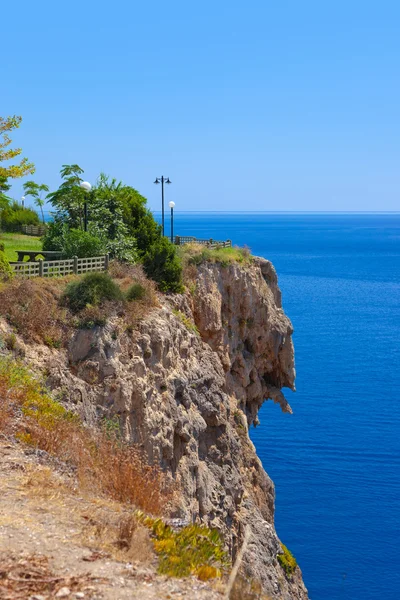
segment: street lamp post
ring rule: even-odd
[[[87,196],[85,193],[84,212],[84,230],[86,233],[87,229],[88,218],[87,205]],[[83,180],[80,184],[80,188],[84,190],[86,193],[90,193],[92,187],[90,183]]]
[[[171,210],[171,243],[173,243],[173,225],[174,211],[175,203],[172,201],[170,201],[169,204],[169,206]]]
[[[161,176],[161,178],[156,178],[154,182],[156,184],[160,184],[161,182],[162,198],[162,234],[164,237],[164,183],[168,184],[172,183],[168,177]]]

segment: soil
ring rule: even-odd
[[[142,600],[163,599],[194,599],[221,600],[224,596],[222,592],[222,584],[204,583],[194,578],[174,579],[158,575],[156,558],[144,543],[138,550],[142,560],[124,560],[123,554],[117,559],[118,553],[108,551],[104,537],[98,536],[99,530],[106,531],[105,521],[112,523],[123,509],[105,500],[83,496],[70,482],[74,479],[67,473],[62,473],[62,465],[54,465],[44,453],[27,453],[20,445],[4,439],[0,445],[0,600],[49,600],[55,598],[102,600],[120,600],[138,598]]]

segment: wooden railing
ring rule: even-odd
[[[213,238],[207,239],[202,239],[196,238],[192,236],[175,236],[175,241],[173,242],[177,245],[182,245],[190,243],[194,243],[207,246],[209,249],[232,247],[232,243],[231,240],[221,241],[211,239]]]
[[[63,276],[71,274],[83,274],[89,272],[103,271],[108,269],[109,261],[109,255],[83,258],[73,257],[72,259],[48,261],[40,260],[36,262],[9,262],[16,276],[29,278],[36,277],[46,277]]]
[[[46,231],[46,225],[22,225],[22,232],[26,234],[34,236],[38,236],[40,237],[44,235]]]

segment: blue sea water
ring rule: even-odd
[[[297,376],[297,393],[286,392],[295,414],[284,414],[271,402],[265,403],[260,413],[261,425],[250,433],[264,466],[276,485],[276,528],[283,542],[292,550],[300,565],[312,600],[398,600],[400,596],[400,407],[398,398],[400,386],[400,214],[361,214],[175,213],[176,234],[218,239],[231,238],[235,244],[250,246],[253,253],[270,259],[277,268],[285,312],[293,321]]]

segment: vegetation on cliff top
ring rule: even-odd
[[[66,341],[76,327],[90,328],[96,325],[103,325],[111,318],[118,315],[127,331],[133,330],[141,319],[157,304],[156,285],[147,278],[140,266],[116,263],[111,263],[109,273],[90,273],[82,277],[72,276],[61,278],[37,278],[29,280],[14,278],[14,280],[0,287],[0,313],[23,339],[28,342],[44,343],[51,347],[59,347]]]

